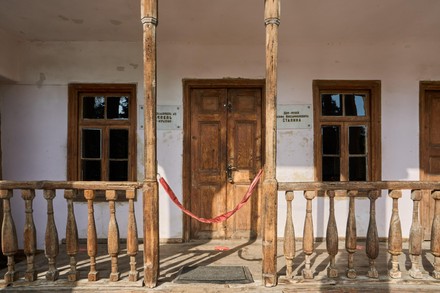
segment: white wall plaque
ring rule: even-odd
[[[277,105],[277,129],[308,129],[312,128],[312,105],[297,105],[291,104],[293,105]]]
[[[181,106],[171,105],[157,105],[157,111],[156,115],[157,129],[160,130],[178,130],[182,129]]]

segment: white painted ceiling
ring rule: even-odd
[[[281,0],[281,13],[280,42],[312,42],[316,40],[343,41],[393,41],[398,40],[409,41],[413,39],[430,38],[436,41],[440,40],[440,0]],[[140,0],[0,0],[0,29],[21,39],[44,41],[142,41],[142,26],[140,22]],[[263,8],[264,0],[159,0],[159,19],[158,36],[161,41],[176,42],[220,43],[224,42],[237,43],[259,43],[264,42]]]

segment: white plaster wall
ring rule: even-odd
[[[129,82],[138,84],[138,104],[143,104],[142,69],[142,42],[31,42],[23,47],[21,79],[18,84],[0,86],[2,119],[3,168],[5,180],[65,180],[66,174],[67,112],[67,84],[73,82]],[[354,39],[329,40],[325,37],[291,39],[288,27],[280,27],[278,104],[312,104],[312,80],[317,79],[373,79],[382,81],[382,171],[384,180],[418,180],[418,166],[418,89],[420,80],[440,80],[440,63],[438,56],[440,41],[409,38],[394,40]],[[182,105],[182,78],[221,78],[225,77],[264,78],[264,39],[227,42],[219,40],[210,45],[203,41],[172,40],[158,34],[158,105]],[[277,177],[279,181],[312,181],[314,176],[313,159],[313,130],[279,130],[278,135]],[[169,182],[180,199],[182,198],[182,131],[158,131],[158,155],[159,171]],[[160,188],[160,238],[180,238],[182,234],[182,214],[170,202]],[[328,215],[328,199],[314,200],[313,211],[316,236],[324,236]],[[384,195],[377,203],[377,219],[380,237],[387,235],[392,202]],[[356,202],[358,236],[366,235],[369,212],[369,200],[361,199]],[[305,213],[305,201],[301,193],[297,193],[293,202],[296,234],[301,236]],[[99,238],[105,238],[108,224],[108,205],[99,203],[95,208]],[[55,201],[57,225],[60,238],[64,238],[66,203],[60,193]],[[408,195],[400,200],[402,225],[404,237],[408,237],[412,204]],[[342,237],[345,233],[348,201],[338,199],[336,203],[338,231]],[[17,193],[14,197],[14,216],[18,231],[22,231],[24,216],[17,209],[24,206]],[[116,209],[121,231],[121,237],[125,237],[127,205],[121,202]],[[40,193],[34,207],[37,222],[46,221],[45,204]],[[283,234],[286,205],[283,194],[279,192],[279,236]],[[138,129],[138,178],[143,179],[142,153],[143,132]],[[140,235],[142,238],[142,199],[138,197],[136,212]],[[87,217],[77,216],[80,237],[86,237]],[[38,245],[43,246],[44,225],[38,225]],[[76,215],[86,215],[86,204],[76,204]],[[183,25],[175,30],[186,30]],[[261,27],[254,28],[264,33]]]
[[[16,38],[7,33],[0,29],[0,41],[1,39],[0,48],[0,82],[3,80],[8,82],[13,81],[18,81],[19,77],[19,69],[20,47],[20,41]]]

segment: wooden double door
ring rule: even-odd
[[[250,184],[262,165],[262,87],[226,87],[212,87],[190,88],[187,92],[187,119],[185,135],[184,151],[187,155],[186,163],[190,165],[186,169],[186,184],[188,192],[184,198],[184,202],[194,214],[204,218],[212,218],[234,208],[240,201],[246,192]],[[257,236],[260,224],[260,190],[257,189],[247,204],[233,216],[224,222],[212,224],[205,224],[193,219],[186,218],[186,229],[185,234],[191,239],[217,239],[240,238],[253,238]]]
[[[421,82],[420,95],[420,173],[421,181],[440,181],[440,95],[440,82]],[[432,222],[434,215],[434,202],[429,191],[422,191],[422,200],[420,209],[421,215],[421,223],[424,229],[425,240],[430,239]]]

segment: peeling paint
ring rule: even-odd
[[[118,71],[122,71],[120,72],[125,71],[125,67],[121,66],[120,66],[116,67],[117,72]]]
[[[132,67],[134,68],[132,69],[137,69],[139,66],[140,65],[133,63],[128,64]]]

